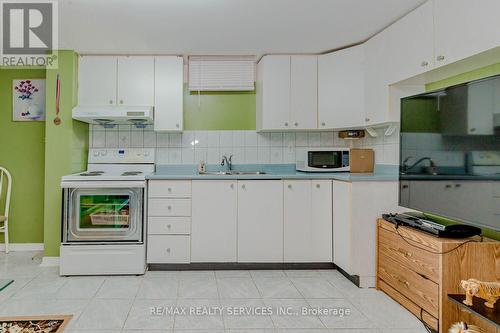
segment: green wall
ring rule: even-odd
[[[429,91],[440,89],[478,79],[500,74],[500,63],[491,65],[472,71],[467,72],[462,74],[450,77],[446,79],[431,83],[426,85],[426,90]],[[500,233],[483,227],[483,235],[486,237],[498,240],[500,240]],[[453,223],[453,221],[434,215],[430,215],[440,220],[441,223],[448,224]]]
[[[9,170],[12,175],[13,183],[9,220],[9,234],[11,243],[43,243],[43,238],[44,168],[44,158],[45,146],[44,142],[45,128],[45,122],[12,122],[12,79],[45,79],[45,70],[37,69],[0,69],[0,165]],[[3,212],[4,202],[0,202],[0,216]],[[0,237],[0,242],[3,242],[3,233]]]
[[[200,92],[190,92],[185,84],[184,91],[184,130],[256,130],[256,96],[254,91],[250,92]]]
[[[72,51],[59,51],[59,68],[47,70],[47,120],[45,124],[45,134],[46,138],[45,149],[45,174],[44,233],[45,256],[58,256],[61,237],[61,221],[62,191],[60,187],[61,176],[85,170],[86,166],[86,156],[88,149],[88,125],[72,120],[72,109],[76,104],[77,78],[77,54]],[[55,114],[55,98],[56,76],[60,73],[61,88],[60,117],[62,121],[60,125],[56,126],[53,121]]]

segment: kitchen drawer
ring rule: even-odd
[[[411,246],[397,234],[380,228],[379,231],[379,253],[380,253],[396,261],[397,263],[422,275],[437,283],[439,278],[439,258],[437,254],[433,254],[418,248],[417,246],[424,248],[424,245]]]
[[[390,286],[398,291],[403,295],[434,317],[438,318],[438,308],[439,304],[438,300],[439,290],[439,285],[411,270],[399,264],[383,253],[379,253],[378,277]]]
[[[191,199],[180,199],[154,198],[148,200],[148,215],[153,217],[170,216],[182,216],[187,217],[191,216]]]
[[[147,254],[147,263],[190,263],[190,236],[170,235],[148,235]]]
[[[163,235],[172,234],[189,235],[191,227],[191,217],[149,217],[148,222],[148,235]]]
[[[191,197],[191,181],[181,181],[159,180],[150,180],[148,187],[148,196],[151,198],[159,197],[178,198],[187,198]]]

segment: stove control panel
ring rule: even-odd
[[[88,163],[97,164],[101,163],[104,164],[110,164],[133,163],[139,164],[146,163],[155,163],[155,148],[131,148],[99,149],[94,148],[89,150]]]

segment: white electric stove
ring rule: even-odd
[[[123,274],[144,274],[146,266],[145,224],[147,201],[146,175],[154,172],[155,150],[147,148],[131,149],[90,149],[89,154],[87,171],[62,177],[63,199],[62,243],[60,249],[60,275],[100,275]]]

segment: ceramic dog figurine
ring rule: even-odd
[[[474,279],[470,279],[466,280],[462,280],[461,283],[462,288],[466,291],[466,299],[462,302],[468,306],[472,306],[472,302],[473,296],[486,300],[485,305],[490,308],[494,308],[494,304],[500,296],[500,282],[484,282]]]
[[[460,322],[456,323],[450,328],[448,332],[451,333],[486,333],[484,330],[477,326],[471,325],[467,325],[467,324],[463,322]]]

